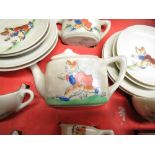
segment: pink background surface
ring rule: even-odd
[[[5,119],[0,121],[0,134],[10,134],[14,130],[21,130],[24,135],[32,134],[38,135],[61,134],[58,122],[64,123],[68,123],[72,124],[74,123],[86,125],[95,126],[100,129],[110,129],[114,130],[115,134],[134,134],[134,130],[155,130],[155,124],[146,121],[137,114],[135,110],[134,110],[130,101],[130,96],[118,89],[107,103],[101,106],[95,107],[66,108],[53,108],[46,105],[44,99],[40,97],[40,96],[35,87],[33,78],[31,73],[29,69],[24,69],[19,71],[0,73],[0,94],[10,93],[17,90],[21,85],[23,83],[30,85],[30,89],[35,93],[35,98],[31,104],[27,107],[19,112],[12,115]],[[62,52],[67,48],[70,48],[77,53],[82,54],[88,54],[100,56],[101,58],[102,48],[105,42],[112,34],[125,28],[131,25],[140,24],[155,26],[155,20],[116,20],[111,20],[111,29],[110,31],[95,48],[89,48],[77,46],[73,46],[65,45],[61,42],[60,38],[54,50],[43,60],[38,63],[44,73],[48,61],[50,61],[51,56],[55,55]],[[120,106],[124,108],[126,112],[125,119],[120,117],[119,110]]]

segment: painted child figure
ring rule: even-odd
[[[67,81],[69,86],[66,89],[65,93],[63,97],[60,97],[61,100],[65,100],[68,101],[69,99],[80,98],[82,99],[92,95],[100,93],[99,92],[99,90],[92,85],[93,83],[93,79],[92,75],[88,75],[79,69],[79,67],[77,61],[72,61],[68,60],[67,59],[65,68],[66,72],[66,75],[65,80]]]

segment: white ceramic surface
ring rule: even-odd
[[[146,97],[142,97],[132,96],[132,103],[137,112],[144,118],[147,120],[151,121],[155,121],[155,97],[151,98]]]
[[[107,130],[97,129],[96,127],[83,125],[73,124],[60,124],[61,130],[61,134],[64,135],[114,135],[114,131],[112,130]]]
[[[57,30],[55,22],[51,20],[50,24],[51,26],[50,25],[50,30],[51,30],[49,35],[43,43],[44,44],[41,44],[38,48],[33,50],[34,51],[27,53],[29,54],[24,54],[18,57],[4,58],[6,59],[0,58],[0,71],[4,71],[13,70],[11,69],[15,70],[17,70],[13,68],[19,68],[17,67],[24,66],[25,69],[25,66],[23,65],[28,64],[29,67],[31,65],[30,62],[33,62],[33,64],[35,59],[37,61],[35,62],[36,64],[38,60],[39,62],[40,60],[45,57],[41,57],[46,53],[47,53],[48,50],[51,50],[51,48],[55,48],[53,46],[57,37]]]
[[[90,47],[93,46],[97,45],[102,38],[109,32],[111,26],[111,22],[108,20],[87,19],[66,19],[62,20],[57,20],[59,21],[57,22],[62,24],[62,30],[58,32],[62,40],[65,44],[76,45],[81,45]],[[101,28],[103,25],[106,26],[106,27],[103,33],[101,29]]]
[[[133,78],[142,83],[148,85],[155,86],[155,28],[153,27],[142,25],[136,25],[129,27],[122,31],[118,38],[117,45],[117,51],[118,55],[125,55],[127,58],[127,64],[128,68],[127,69],[127,73]]]
[[[125,77],[135,84],[148,89],[152,89],[155,90],[155,87],[153,86],[146,85],[140,82],[133,78],[132,79],[132,75],[131,77],[127,72],[125,76]],[[118,56],[117,53],[117,41],[119,37],[119,35],[115,38],[113,45],[112,46],[112,55],[114,56]],[[115,63],[117,68],[119,69],[120,68],[118,63],[117,62]],[[120,34],[122,32],[118,33]]]
[[[95,56],[87,55],[81,55],[74,53],[71,49],[66,49],[63,53],[53,57],[51,61],[47,65],[45,75],[45,77],[37,65],[31,66],[31,70],[33,74],[36,86],[41,95],[45,98],[47,104],[54,106],[84,106],[99,105],[104,103],[108,101],[111,96],[115,91],[124,77],[126,69],[126,59],[123,57],[115,57],[108,59],[103,60]],[[109,63],[120,61],[121,67],[119,77],[118,79],[112,86],[108,86],[107,70],[106,68]]]
[[[48,28],[49,20],[45,19],[36,19],[33,26],[30,30],[26,35],[24,40],[19,41],[17,44],[13,45],[12,44],[12,40],[10,39],[6,41],[4,40],[9,36],[0,35],[0,54],[7,54],[16,53],[27,49],[31,47],[39,41],[45,34]],[[5,28],[14,28],[20,26],[22,26],[22,22],[23,23],[27,24],[29,21],[32,21],[32,19],[26,20],[17,19],[15,20],[11,19],[13,20],[9,19],[11,20],[1,20],[0,22],[3,23],[0,27],[0,33],[5,31]],[[15,38],[13,37],[12,37],[13,39]],[[10,48],[11,47],[13,48]]]
[[[31,52],[40,46],[45,40],[49,35],[50,31],[50,22],[49,22],[47,31],[46,32],[40,40],[35,44],[29,48],[24,50],[22,50],[18,52],[7,54],[8,53],[2,54],[0,54],[0,58],[3,57],[1,58],[9,57],[13,57],[18,56],[25,53]]]
[[[11,93],[3,95],[0,95],[0,119],[2,119],[10,115],[11,113],[16,112],[22,109],[30,104],[34,97],[34,95],[32,91],[27,89],[23,88],[23,84],[22,86],[18,91]],[[29,94],[30,96],[28,100],[24,102],[22,101],[25,95],[25,94]]]
[[[120,88],[127,93],[131,95],[135,95],[145,97],[154,97],[155,95],[155,90],[152,90],[141,87],[137,85],[136,85],[126,78],[124,78],[124,79],[120,84]],[[121,32],[116,32],[118,33],[113,34],[106,42],[104,45],[103,49],[102,50],[102,57],[104,58],[108,58],[112,57],[112,48],[114,41],[119,34]],[[110,77],[112,81],[116,81],[118,78],[118,70],[115,64],[113,63],[114,64],[110,64],[107,68],[109,74],[109,78]]]

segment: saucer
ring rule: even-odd
[[[50,32],[49,27],[50,29],[50,22],[49,22],[47,31],[46,32],[42,38],[35,44],[29,48],[24,50],[22,50],[18,52],[7,54],[0,54],[0,58],[13,57],[26,53],[30,52],[40,46],[45,40],[48,36]]]
[[[155,90],[155,87],[153,86],[146,85],[140,82],[135,79],[133,79],[127,72],[126,75],[125,75],[127,79],[129,79],[132,83],[136,83],[135,84],[148,89],[152,89]],[[118,56],[117,53],[117,41],[121,32],[120,32],[117,37],[116,37],[112,46],[112,55],[114,56]],[[120,68],[118,63],[116,62],[115,64],[119,71],[119,67]]]
[[[4,59],[0,58],[0,71],[12,71],[22,69],[30,66],[36,63],[41,60],[51,52],[51,50],[53,50],[58,40],[58,35],[57,28],[55,22],[51,20],[50,23],[50,32],[48,36],[42,44],[36,49],[31,52],[27,53],[29,54],[24,54],[20,56],[16,57],[6,58]]]
[[[120,55],[125,55],[127,59],[127,73],[134,79],[146,85],[153,86],[155,86],[155,28],[150,26],[142,25],[135,25],[130,27],[129,27],[122,31],[118,38],[117,43],[117,54]]]
[[[121,89],[128,94],[133,95],[135,95],[145,97],[154,97],[155,95],[155,90],[152,90],[144,88],[133,83],[125,77],[123,81],[122,81],[120,85],[120,89]],[[108,58],[112,57],[112,46],[114,42],[114,41],[118,36],[120,32],[116,32],[118,33],[113,34],[106,42],[102,50],[102,57],[104,58]],[[107,67],[108,73],[110,78],[113,82],[117,80],[119,72],[114,62],[113,64],[111,64]]]
[[[0,27],[0,55],[10,54],[15,53],[25,50],[33,46],[44,36],[47,31],[49,24],[49,20],[45,19],[38,19],[34,20],[32,19],[28,19],[24,20],[18,19],[13,20],[9,19],[10,20],[1,20],[0,22],[2,23]]]

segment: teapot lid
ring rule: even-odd
[[[56,55],[51,58],[53,60],[63,58],[76,57],[93,57],[97,58],[97,56],[91,55],[81,55],[74,52],[70,49],[66,49],[63,53]]]

